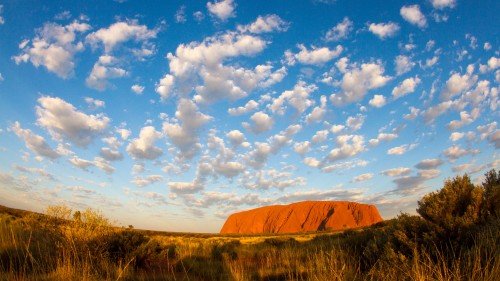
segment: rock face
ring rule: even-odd
[[[237,233],[243,234],[268,233],[287,233],[328,230],[340,230],[372,225],[383,220],[382,219],[376,207],[372,205],[341,201],[305,201],[295,203],[288,205],[281,205],[267,206],[241,212],[235,213],[229,216],[221,230],[220,233],[224,234]]]

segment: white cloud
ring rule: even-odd
[[[164,152],[159,148],[154,145],[156,141],[162,137],[161,133],[155,130],[155,128],[151,126],[147,126],[142,128],[139,134],[138,138],[132,140],[127,147],[127,151],[130,155],[136,159],[155,159],[161,156]]]
[[[399,167],[397,168],[389,169],[382,172],[382,174],[386,175],[387,176],[396,177],[403,176],[407,175],[411,173],[411,169],[406,167]]]
[[[404,80],[397,86],[393,89],[392,94],[395,100],[406,95],[414,92],[416,88],[421,81],[420,78],[416,77],[412,77]]]
[[[379,133],[376,139],[370,139],[369,142],[371,146],[377,146],[380,142],[385,141],[383,142],[390,141],[391,141],[397,138],[398,136],[397,134],[391,133]]]
[[[407,120],[414,120],[420,113],[420,109],[413,107],[408,108],[410,109],[410,113],[404,115],[403,118]]]
[[[415,167],[422,170],[434,169],[443,164],[443,162],[442,160],[437,158],[432,158],[434,159],[424,159],[419,162]]]
[[[122,153],[117,150],[111,149],[112,148],[103,147],[105,148],[101,148],[100,153],[101,156],[105,159],[109,161],[114,161],[123,159],[123,157]]]
[[[21,128],[20,123],[16,121],[10,128],[15,134],[25,142],[26,147],[40,156],[46,157],[51,159],[55,159],[61,156],[58,152],[50,147],[42,136],[37,135],[30,130]]]
[[[276,31],[282,32],[287,30],[289,27],[289,23],[285,21],[275,14],[270,14],[272,15],[258,16],[257,18],[253,23],[246,25],[238,25],[237,29],[241,32],[248,32],[256,34],[273,32]]]
[[[295,152],[302,156],[309,152],[311,144],[309,141],[302,141],[304,142],[299,142],[295,143],[293,148]]]
[[[360,182],[369,180],[373,178],[374,174],[372,173],[364,173],[366,174],[362,174],[357,176],[353,178],[353,182]]]
[[[110,119],[104,115],[100,114],[96,115],[88,115],[79,111],[71,104],[57,97],[42,96],[38,100],[39,106],[36,106],[36,113],[38,117],[37,123],[48,130],[52,137],[58,140],[65,138],[77,145],[85,148],[95,137],[100,135],[107,129]]]
[[[419,27],[419,28],[423,28],[427,26],[427,22],[426,18],[420,10],[420,6],[418,5],[407,5],[409,6],[404,6],[400,9],[400,13],[403,18],[404,19],[408,22]]]
[[[361,128],[364,123],[366,116],[359,114],[356,116],[351,116],[347,118],[346,122],[346,126],[353,131],[353,132],[358,130],[361,129]]]
[[[456,4],[456,0],[430,0],[430,1],[432,5],[435,9],[454,8]]]
[[[170,70],[170,75],[174,76],[175,83],[180,95],[186,95],[195,89],[194,100],[198,103],[212,103],[225,99],[235,100],[245,97],[257,87],[265,88],[282,80],[286,73],[286,68],[283,67],[273,72],[273,66],[269,64],[258,65],[252,69],[243,68],[239,65],[235,66],[223,65],[224,60],[241,56],[252,56],[262,51],[268,42],[254,35],[240,33],[228,31],[212,37],[207,37],[201,42],[192,42],[188,44],[181,44],[177,47],[175,55],[171,53],[167,54]]]
[[[163,176],[159,175],[150,175],[143,177],[139,176],[135,177],[132,181],[136,186],[140,187],[144,187],[163,180]]]
[[[267,114],[261,111],[254,113],[250,118],[250,120],[254,123],[251,125],[245,122],[244,124],[243,124],[246,129],[256,134],[257,134],[270,130],[274,124],[274,121],[272,117],[271,117]]]
[[[233,130],[229,132],[226,135],[230,141],[233,146],[238,146],[242,144],[245,140],[245,136],[244,135],[241,131],[237,130]]]
[[[335,134],[336,134],[342,131],[345,127],[346,126],[342,125],[336,124],[338,125],[332,125],[332,128],[331,126],[330,131]]]
[[[353,30],[353,23],[348,17],[344,17],[344,19],[335,26],[326,32],[325,39],[327,42],[334,41],[338,41],[347,37],[349,33]]]
[[[174,16],[176,22],[179,23],[185,23],[186,21],[186,12],[185,14],[186,6],[182,4],[176,12]]]
[[[306,122],[309,123],[320,122],[323,118],[326,113],[327,109],[326,111],[327,100],[326,96],[321,96],[320,99],[320,106],[316,106],[306,117]]]
[[[316,132],[311,139],[312,142],[315,143],[320,143],[326,141],[328,136],[329,132],[328,130],[320,130]]]
[[[319,48],[314,46],[313,45],[309,51],[303,44],[299,44],[298,47],[301,50],[297,53],[293,55],[293,59],[289,62],[294,65],[295,60],[303,64],[308,65],[322,65],[331,60],[339,56],[343,49],[342,45],[337,45],[335,49],[331,50],[327,47],[323,47]]]
[[[453,120],[449,122],[447,126],[449,130],[455,130],[472,123],[473,122],[478,118],[480,113],[479,108],[475,108],[471,111],[470,115],[469,113],[465,111],[461,111],[460,114],[460,120]]]
[[[451,141],[455,142],[461,139],[465,136],[465,134],[461,132],[455,132],[451,133],[451,134],[449,138]]]
[[[381,39],[386,39],[384,38],[392,37],[398,32],[400,28],[398,24],[391,22],[387,22],[389,23],[377,23],[379,24],[371,23],[369,26],[369,31],[376,35],[377,36]]]
[[[77,167],[83,170],[87,170],[88,167],[94,166],[94,163],[91,161],[80,158],[76,156],[73,156],[70,160],[69,158],[69,162],[76,167]]]
[[[177,109],[175,115],[178,121],[174,123],[169,121],[163,123],[163,131],[169,138],[173,145],[179,149],[180,153],[178,156],[182,159],[191,159],[198,151],[200,147],[198,133],[201,127],[210,121],[212,117],[199,112],[198,108],[194,102],[188,99],[183,99],[178,100]]]
[[[130,135],[131,135],[131,131],[124,128],[120,128],[116,130],[116,131],[120,136],[122,140],[127,140]]]
[[[193,194],[202,191],[204,188],[202,184],[195,181],[191,182],[170,182],[169,181],[168,186],[171,192],[175,194]]]
[[[340,86],[343,92],[336,94],[332,94],[329,99],[336,105],[343,105],[359,101],[363,99],[368,90],[379,88],[385,85],[392,77],[384,76],[384,69],[382,65],[378,63],[363,63],[359,68],[355,64],[341,70],[345,70]]]
[[[94,65],[89,75],[86,79],[86,83],[88,87],[95,89],[99,91],[104,91],[106,88],[114,86],[107,80],[111,79],[120,78],[128,75],[127,71],[119,66],[119,60],[112,56],[108,55],[104,55],[99,57],[98,61]]]
[[[237,116],[241,115],[246,114],[257,109],[259,105],[260,104],[253,100],[249,100],[244,106],[240,106],[236,108],[230,108],[228,109],[228,113],[233,116]]]
[[[374,95],[372,99],[369,102],[369,104],[373,107],[379,108],[384,106],[386,104],[386,100],[384,96],[382,95]]]
[[[396,73],[398,76],[403,74],[411,70],[415,65],[415,64],[411,59],[409,56],[402,55],[398,55],[395,59],[395,63],[396,67],[395,66]]]
[[[135,94],[140,95],[142,94],[145,88],[145,87],[138,84],[135,84],[131,86],[131,89]]]
[[[332,162],[354,156],[365,150],[364,141],[364,137],[360,135],[341,135],[336,138],[337,147],[331,150],[328,155],[327,159]]]
[[[443,155],[447,157],[450,161],[454,161],[459,158],[460,158],[469,154],[475,154],[479,152],[478,150],[467,149],[467,150],[460,147],[456,145],[454,145],[443,151]]]
[[[472,75],[473,67],[468,67],[467,74],[461,75],[457,73],[452,74],[446,83],[446,87],[441,94],[441,98],[446,101],[449,100],[458,94],[469,89],[476,83],[477,79],[477,75]]]
[[[296,109],[298,114],[301,114],[309,107],[315,103],[309,99],[309,95],[313,92],[317,90],[317,86],[313,84],[307,85],[304,81],[299,81],[294,87],[294,89],[285,91],[277,98],[275,98],[270,106],[271,111],[280,115],[284,115],[286,108],[286,102]]]
[[[105,107],[105,102],[101,100],[96,99],[89,97],[85,97],[84,99],[87,104],[88,104],[89,108],[94,110],[97,109]]]
[[[77,40],[77,35],[88,31],[91,27],[86,23],[75,21],[65,26],[63,26],[53,23],[47,23],[41,28],[37,30],[35,37],[31,40],[24,41],[18,46],[21,50],[21,54],[13,57],[16,64],[30,61],[36,67],[43,66],[50,72],[54,73],[58,76],[65,79],[74,75],[74,70],[75,66],[74,59],[75,54],[84,50],[84,46],[82,42]]]
[[[137,20],[132,20],[125,22],[117,22],[111,25],[107,28],[102,28],[94,32],[87,35],[86,39],[89,43],[95,47],[100,44],[102,44],[106,53],[111,52],[121,44],[131,40],[138,42],[145,42],[156,37],[159,30],[155,29],[148,29],[148,27],[144,25],[140,25]]]
[[[207,3],[207,8],[211,15],[212,15],[223,21],[225,21],[230,18],[235,17],[236,15],[235,11],[236,5],[233,0],[215,0],[217,1]]]
[[[388,150],[387,153],[389,155],[401,155],[412,149],[417,146],[414,144],[407,145],[409,144],[407,144],[399,146],[395,147],[394,147]]]
[[[166,74],[158,83],[156,86],[155,90],[160,96],[161,100],[165,100],[170,97],[171,92],[174,84],[175,79],[174,76],[170,75],[171,74]]]

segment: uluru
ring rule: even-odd
[[[220,232],[222,234],[245,234],[268,233],[289,233],[334,230],[332,231],[368,226],[374,224],[383,220],[379,213],[377,208],[373,205],[342,201],[304,201],[294,203],[287,205],[278,205],[266,206],[253,209],[232,214],[228,217]]]

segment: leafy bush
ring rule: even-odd
[[[424,219],[433,224],[439,229],[436,229],[450,238],[455,238],[465,229],[477,223],[480,216],[481,207],[483,199],[484,188],[472,184],[468,175],[458,176],[451,180],[446,180],[444,186],[441,190],[425,195],[418,203],[417,211]]]

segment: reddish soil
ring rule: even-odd
[[[341,201],[304,201],[286,205],[281,205],[267,206],[231,214],[226,221],[220,232],[221,234],[238,233],[243,234],[266,233],[288,233],[331,230],[341,230],[372,225],[382,220],[377,208],[373,205]]]

